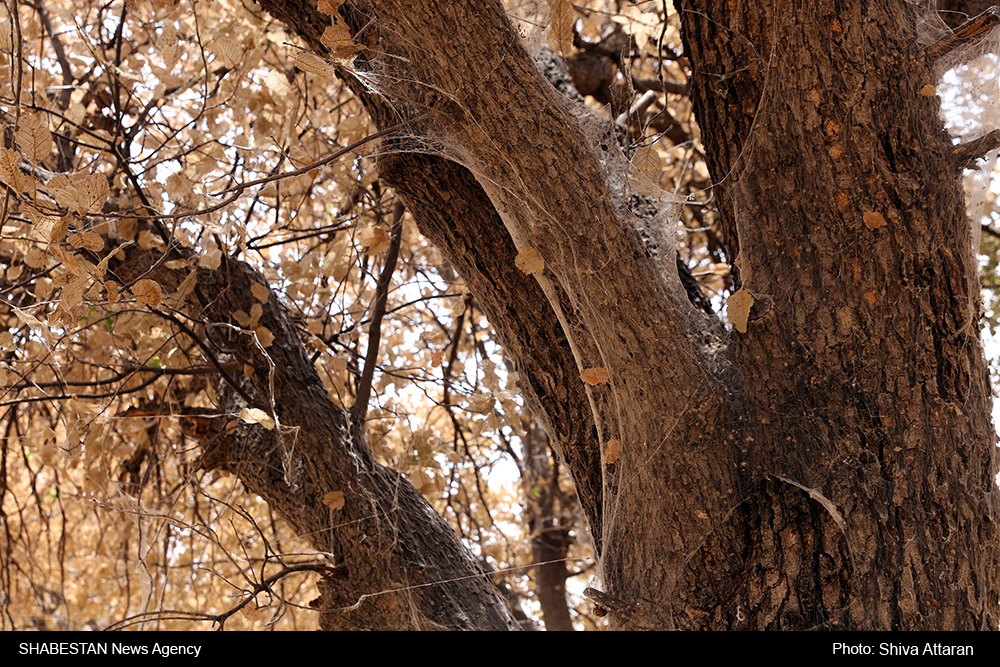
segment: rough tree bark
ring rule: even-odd
[[[977,338],[977,283],[959,177],[934,99],[919,93],[932,79],[930,66],[908,26],[916,6],[899,0],[764,4],[678,1],[692,74],[691,90],[721,205],[727,242],[738,261],[742,287],[756,299],[746,331],[719,341],[717,326],[691,306],[676,274],[664,275],[639,238],[614,171],[614,146],[590,142],[569,106],[539,74],[497,1],[355,0],[337,16],[357,31],[356,90],[380,127],[421,116],[407,131],[443,139],[453,160],[410,152],[406,137],[386,140],[379,176],[399,193],[423,231],[445,254],[475,294],[517,366],[526,398],[572,471],[600,559],[602,599],[616,628],[805,629],[997,628],[996,457],[986,367]],[[489,583],[412,486],[374,462],[357,425],[328,402],[288,319],[273,297],[263,321],[277,335],[271,363],[246,339],[225,339],[234,355],[255,365],[251,398],[271,396],[284,432],[221,434],[205,463],[236,472],[333,559],[322,599],[324,627],[513,627],[513,621]],[[223,321],[249,297],[250,270],[232,261],[218,273],[204,276],[195,308],[203,321]],[[321,52],[320,36],[329,19],[308,2],[261,0],[261,5]],[[530,277],[513,267],[521,246],[532,246],[545,261],[545,272]],[[345,490],[349,512],[333,519],[319,498],[336,488]],[[579,373],[594,366],[608,370],[609,382],[587,388]],[[611,441],[622,450],[614,463],[604,456]]]

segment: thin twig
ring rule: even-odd
[[[385,311],[390,282],[397,262],[401,242],[404,207],[401,202],[397,202],[393,211],[389,245],[384,266],[378,280],[375,302],[370,326],[364,368],[358,386],[355,402],[351,408],[352,418],[355,424],[362,424],[366,418],[373,377],[379,351],[382,321]]]

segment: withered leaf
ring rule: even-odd
[[[221,264],[222,254],[218,248],[213,248],[206,251],[199,256],[199,267],[206,268],[212,270],[218,269]]]
[[[152,280],[148,279],[143,279],[136,282],[130,290],[139,304],[152,308],[157,307],[160,303],[162,296],[162,292],[159,284]]]
[[[267,303],[269,298],[269,290],[265,285],[258,283],[253,283],[251,287],[251,292],[256,300],[262,303]]]
[[[260,303],[254,303],[251,309],[249,317],[250,317],[248,328],[256,329],[258,326],[263,313],[263,309]]]
[[[568,56],[572,49],[574,34],[574,25],[576,18],[572,4],[567,0],[549,0],[550,16],[550,30],[548,38],[549,44],[562,55]]]
[[[345,497],[342,491],[332,491],[323,496],[322,502],[333,510],[341,510],[345,505]]]
[[[98,234],[91,232],[81,232],[70,235],[67,239],[68,243],[75,248],[84,248],[95,251],[99,251],[103,249],[104,245],[104,241]]]
[[[581,379],[587,384],[593,386],[600,384],[607,383],[610,379],[610,373],[603,367],[592,367],[581,372]]]
[[[106,281],[104,284],[107,294],[108,303],[115,303],[120,300],[119,289],[119,285],[114,281]]]
[[[621,454],[621,442],[616,439],[611,439],[606,443],[605,456],[605,460],[607,464],[614,464],[619,458]]]
[[[535,249],[530,246],[521,246],[515,259],[515,266],[523,272],[528,274],[541,273],[544,269],[544,261]]]
[[[115,223],[118,233],[123,239],[128,240],[134,239],[138,231],[138,224],[136,219],[132,218],[124,218],[116,221]]]
[[[345,0],[318,0],[318,11],[324,14],[332,16],[336,15],[339,9],[343,4]]]
[[[295,65],[303,71],[325,77],[333,77],[336,73],[335,68],[325,60],[314,54],[306,52],[298,52],[295,57]]]
[[[327,26],[321,38],[321,42],[330,49],[331,55],[337,60],[352,62],[355,55],[361,49],[358,45],[354,43],[350,32],[344,21],[338,21],[333,25]]]
[[[48,157],[54,144],[52,136],[40,114],[36,113],[24,116],[20,119],[15,135],[15,141],[25,157],[33,162],[38,163]]]
[[[85,214],[90,214],[97,213],[101,211],[110,194],[109,184],[106,178],[100,174],[91,174],[85,178],[77,185],[78,199],[80,205],[79,212]]]
[[[183,301],[192,293],[197,282],[197,271],[191,271],[185,278],[178,287],[173,297],[179,301]]]
[[[267,327],[261,326],[256,329],[255,331],[257,338],[262,346],[266,348],[270,347],[275,339],[274,335]]]
[[[251,322],[251,318],[245,311],[241,310],[237,310],[232,313],[233,319],[242,327],[249,328]]]
[[[367,247],[368,254],[373,255],[378,255],[387,249],[389,244],[389,237],[386,231],[382,227],[372,226],[360,231],[358,237],[360,242]]]
[[[751,308],[754,302],[753,296],[745,289],[741,289],[733,294],[727,299],[728,313],[728,319],[740,333],[746,333],[747,329],[747,324]]]
[[[662,162],[658,151],[652,146],[638,148],[631,161],[631,171],[637,181],[644,185],[651,186],[658,186],[659,181],[662,171]]]
[[[275,429],[275,421],[264,411],[257,408],[244,408],[238,417],[243,421],[252,424],[258,424],[269,430]]]
[[[870,211],[863,214],[863,221],[868,229],[872,230],[888,225],[883,215],[878,212]]]

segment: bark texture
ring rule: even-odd
[[[571,470],[600,554],[600,596],[616,628],[791,629],[972,629],[998,626],[995,456],[986,368],[977,339],[978,287],[959,178],[933,99],[919,95],[933,75],[913,36],[914,4],[901,1],[755,4],[679,1],[693,97],[724,217],[726,239],[754,305],[746,332],[725,339],[688,300],[679,277],[649,256],[636,231],[613,142],[593,141],[567,101],[541,76],[496,1],[358,0],[346,3],[338,17],[357,31],[356,90],[378,126],[420,117],[407,132],[430,136],[443,150],[431,157],[405,135],[385,140],[379,171],[475,293],[517,365],[525,395]],[[272,298],[263,322],[278,336],[269,362],[247,339],[216,331],[221,346],[258,369],[251,381],[253,397],[274,396],[282,432],[241,429],[209,449],[207,464],[235,471],[333,559],[322,602],[325,627],[513,627],[513,620],[496,592],[412,486],[374,462],[360,432],[328,401],[287,317]],[[222,322],[249,297],[250,270],[234,262],[200,282],[199,319]],[[262,0],[261,5],[316,47],[328,19],[307,3]],[[514,256],[529,245],[545,259],[545,272],[529,276],[514,268]],[[344,513],[333,516],[320,499],[337,488],[349,496]],[[599,366],[610,381],[587,387],[579,374]],[[447,579],[449,586],[411,587]]]
[[[920,96],[921,88],[934,80],[930,65],[915,43],[916,7],[908,3],[812,3],[775,9],[706,2],[683,3],[685,45],[696,66],[692,92],[724,206],[727,241],[738,250],[742,284],[757,300],[747,333],[733,337],[730,353],[739,371],[744,448],[755,490],[741,508],[751,536],[744,611],[751,627],[996,628],[996,451],[990,419],[990,389],[978,341],[979,287],[957,166],[938,116],[938,98]]]

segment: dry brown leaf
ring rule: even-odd
[[[81,232],[70,235],[66,240],[73,248],[84,248],[95,251],[103,250],[104,242],[101,236],[92,232]]]
[[[743,288],[729,297],[727,301],[728,313],[728,319],[740,333],[746,333],[748,320],[751,308],[754,302],[752,295]]]
[[[184,301],[193,291],[197,283],[197,271],[191,271],[178,287],[176,291],[173,295],[173,298],[179,301]]]
[[[928,84],[920,89],[920,95],[926,97],[931,97],[935,96],[937,92],[936,87],[930,84]]]
[[[255,333],[262,347],[267,348],[271,346],[275,338],[272,332],[267,327],[261,326],[256,329]]]
[[[249,328],[251,320],[249,315],[244,311],[242,310],[238,310],[232,313],[233,318],[242,328]]]
[[[345,505],[346,500],[342,491],[333,491],[323,495],[322,502],[333,510],[341,510]]]
[[[67,214],[59,218],[55,219],[48,231],[50,244],[56,244],[64,238],[65,238],[68,232],[71,215]]]
[[[119,286],[115,281],[106,281],[104,284],[107,294],[107,299],[109,303],[116,303],[120,300]]]
[[[600,384],[607,383],[610,379],[610,373],[603,367],[592,367],[582,371],[580,377],[587,384],[593,386]]]
[[[352,63],[355,55],[361,48],[353,42],[352,36],[346,24],[342,21],[337,21],[333,25],[326,27],[321,39],[322,43],[329,48],[334,59],[348,62]]]
[[[640,184],[648,186],[658,186],[663,167],[659,152],[652,146],[640,147],[635,153],[631,162],[631,171],[633,176]]]
[[[325,60],[314,54],[305,52],[300,52],[296,54],[294,62],[297,67],[303,71],[325,77],[331,77],[335,76],[336,72],[335,68]]]
[[[70,309],[74,308],[82,304],[84,293],[90,281],[89,276],[78,276],[67,285],[63,289],[61,296],[63,307]]]
[[[248,328],[256,329],[263,314],[263,309],[260,303],[254,303],[250,311]]]
[[[210,47],[212,51],[218,55],[227,68],[235,68],[239,66],[242,61],[245,50],[239,42],[232,38],[227,36],[223,36],[213,41]]]
[[[16,308],[14,308],[15,315],[26,325],[37,333],[44,333],[44,328],[41,322],[36,318],[28,313]]]
[[[33,224],[37,232],[47,239],[51,245],[56,244],[63,239],[68,231],[69,223],[69,216],[54,216],[42,211],[35,207],[30,205],[26,205],[21,208],[24,214]]]
[[[199,266],[210,270],[217,270],[221,264],[222,254],[218,248],[214,248],[206,251],[199,256]]]
[[[254,283],[251,287],[251,292],[255,299],[260,302],[266,304],[269,299],[269,290],[265,285],[258,283]]]
[[[888,225],[883,215],[878,212],[869,211],[863,214],[863,219],[864,223],[868,229],[872,230]]]
[[[80,195],[75,182],[66,176],[61,174],[51,178],[47,184],[47,188],[60,206],[71,211],[80,211]]]
[[[143,279],[136,282],[130,290],[139,304],[152,308],[156,307],[160,304],[162,296],[162,292],[159,284],[152,280],[148,279]]]
[[[619,458],[621,454],[621,442],[615,438],[606,443],[605,458],[606,464],[614,464]]]
[[[130,218],[124,218],[116,221],[115,224],[119,235],[125,240],[130,240],[134,239],[138,231],[138,224],[136,219]]]
[[[549,0],[550,18],[550,31],[548,37],[549,44],[557,51],[564,56],[568,56],[572,50],[576,17],[572,4],[567,0]]]
[[[170,71],[183,53],[183,48],[180,44],[177,37],[176,30],[171,22],[165,22],[162,32],[156,44],[163,58],[166,71]]]
[[[361,244],[366,247],[369,255],[377,255],[388,248],[389,241],[389,237],[387,233],[383,228],[376,226],[372,226],[361,230],[358,234],[358,239]]]
[[[45,254],[35,247],[31,247],[23,258],[24,264],[32,268],[40,268],[46,264]],[[10,278],[10,270],[8,270],[8,278]]]
[[[254,424],[258,424],[269,430],[275,429],[275,421],[264,411],[257,408],[244,408],[240,413],[239,418],[246,423]]]
[[[318,0],[318,11],[324,14],[332,16],[336,15],[339,9],[344,3],[345,0]]]
[[[544,268],[544,261],[535,249],[530,246],[521,246],[515,259],[515,266],[524,273],[530,274],[543,272]]]
[[[78,275],[84,272],[83,267],[80,262],[79,257],[74,253],[70,253],[60,245],[51,245],[48,250],[53,255],[62,263],[69,274]],[[67,276],[67,283],[69,278]]]
[[[101,211],[110,194],[109,185],[107,180],[103,175],[97,174],[92,174],[83,179],[77,186],[78,198],[80,205],[78,212],[85,214],[93,214]]]
[[[18,187],[19,180],[22,182],[19,164],[21,157],[20,153],[12,149],[0,147],[0,181],[20,191]]]
[[[431,363],[432,367],[439,367],[443,360],[444,354],[444,350],[438,350],[433,353]]]
[[[15,135],[15,140],[23,155],[34,163],[39,163],[48,157],[54,144],[52,136],[40,114],[36,113],[24,116],[20,119]]]

